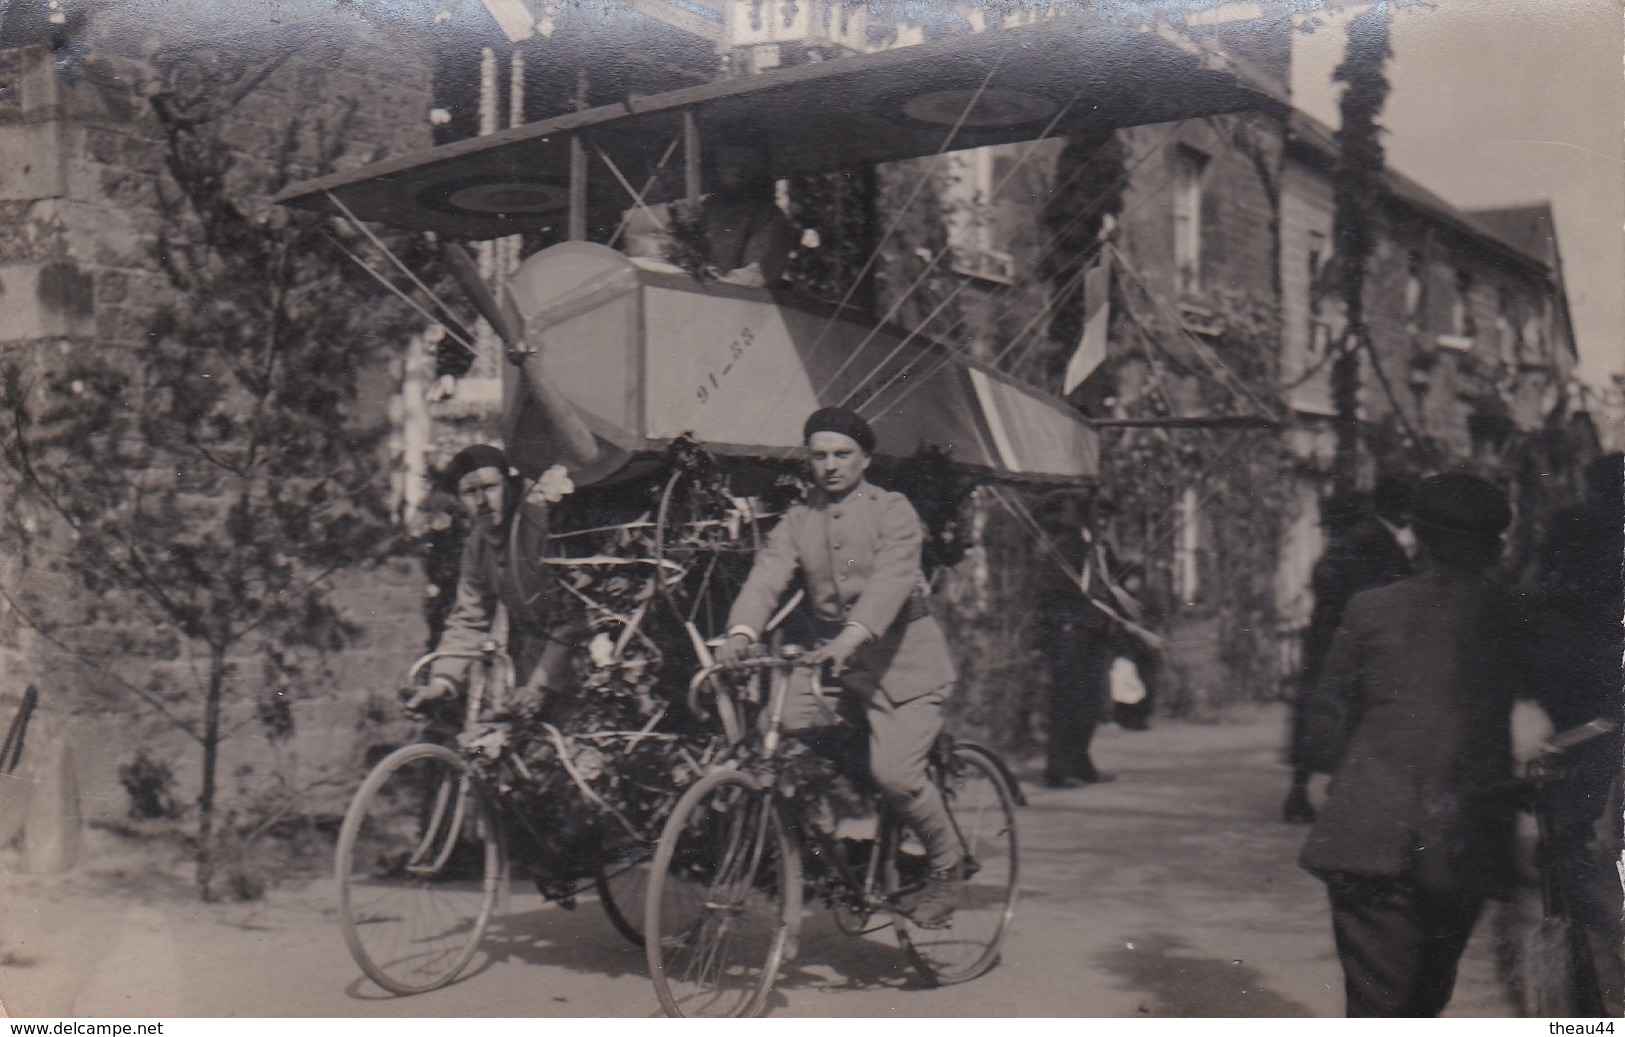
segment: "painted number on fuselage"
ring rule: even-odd
[[[713,392],[721,387],[722,382],[737,365],[739,361],[755,341],[754,332],[747,326],[729,343],[726,361],[722,367],[707,372],[703,380],[696,390],[696,397],[703,403],[708,403]]]

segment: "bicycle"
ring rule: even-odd
[[[1620,732],[1619,722],[1600,718],[1550,736],[1537,755],[1525,764],[1523,777],[1511,783],[1526,810],[1534,814],[1538,835],[1536,859],[1540,881],[1542,921],[1528,936],[1522,949],[1526,966],[1521,1000],[1527,1014],[1538,1017],[1585,1017],[1606,1014],[1605,1004],[1595,949],[1586,931],[1584,906],[1573,902],[1580,876],[1573,870],[1592,853],[1585,844],[1586,835],[1561,821],[1564,807],[1577,801],[1578,755],[1602,750],[1617,762],[1617,742],[1600,742]],[[1621,777],[1615,775],[1611,800],[1617,818]],[[1606,863],[1594,862],[1597,867],[1613,870]],[[1606,855],[1617,858],[1617,846]]]
[[[962,903],[946,928],[924,930],[908,916],[909,897],[923,887],[929,867],[924,849],[883,802],[876,812],[876,833],[870,841],[843,840],[813,817],[821,808],[783,787],[785,714],[793,669],[799,666],[800,650],[785,647],[777,657],[746,661],[741,669],[770,675],[766,709],[758,734],[736,757],[688,788],[667,818],[650,869],[645,922],[647,964],[661,1005],[668,1015],[752,1016],[761,1012],[783,963],[795,957],[804,897],[803,872],[849,934],[870,932],[891,924],[913,969],[930,985],[961,983],[983,975],[996,964],[1015,911],[1019,863],[1014,794],[1004,765],[990,750],[973,743],[940,739],[929,764],[964,850]],[[691,698],[707,686],[719,688],[719,666],[702,669],[691,684]]]
[[[542,895],[573,906],[573,898],[591,886],[615,929],[634,944],[642,943],[643,898],[655,838],[685,779],[704,772],[723,744],[720,738],[693,738],[652,730],[663,714],[655,714],[642,730],[565,733],[549,722],[531,725],[547,747],[539,758],[552,765],[544,771],[510,743],[511,732],[490,718],[500,717],[514,678],[511,660],[489,640],[476,652],[435,652],[421,658],[409,669],[408,684],[416,684],[437,659],[472,660],[457,750],[435,742],[419,742],[396,749],[373,767],[349,806],[340,830],[335,867],[343,935],[351,954],[367,976],[392,994],[409,995],[437,989],[457,978],[476,953],[511,873],[510,843],[521,836]],[[586,816],[573,832],[541,831],[532,810],[546,793],[572,789],[578,797],[553,819]],[[617,764],[634,772],[640,759],[667,777],[638,779],[618,772],[613,780],[637,783],[618,806],[592,787]]]

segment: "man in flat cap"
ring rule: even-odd
[[[571,682],[571,651],[585,629],[578,611],[560,598],[542,560],[548,536],[548,508],[542,497],[521,501],[521,488],[500,448],[480,443],[461,450],[448,465],[441,479],[462,505],[470,526],[462,551],[456,596],[437,650],[473,652],[494,632],[499,604],[507,610],[508,650],[515,666],[516,694],[509,707],[522,709],[538,707],[548,690],[565,690]],[[470,659],[442,659],[433,664],[429,684],[408,705],[414,707],[433,699],[456,697],[465,682]]]
[[[874,782],[927,847],[931,869],[930,881],[910,906],[911,918],[924,928],[946,926],[956,906],[962,885],[962,852],[938,790],[926,773],[927,756],[942,727],[942,706],[956,678],[945,637],[925,606],[921,569],[922,523],[905,496],[875,487],[864,478],[875,446],[875,433],[859,415],[841,408],[824,408],[811,415],[803,427],[815,484],[808,502],[789,509],[756,556],[753,568],[730,612],[728,636],[717,657],[726,666],[743,659],[799,571],[823,645],[805,657],[812,664],[828,663],[843,687],[863,699],[869,730],[869,764]]]
[[[1299,862],[1327,883],[1350,1016],[1436,1016],[1450,1000],[1459,960],[1486,898],[1506,894],[1512,885],[1514,806],[1499,788],[1512,776],[1510,717],[1515,698],[1538,694],[1534,631],[1515,598],[1493,573],[1512,514],[1502,491],[1476,476],[1454,472],[1425,479],[1417,489],[1412,522],[1424,563],[1418,575],[1354,596],[1331,645],[1304,720],[1312,736],[1342,748],[1329,793]]]

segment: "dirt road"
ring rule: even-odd
[[[1221,725],[1164,724],[1148,732],[1104,731],[1096,757],[1121,780],[1084,789],[1053,791],[1027,785],[1030,804],[1021,814],[1024,874],[1017,922],[1000,968],[978,981],[956,988],[926,989],[908,971],[888,931],[857,940],[841,935],[821,915],[809,918],[798,959],[788,967],[768,1011],[779,1016],[1329,1016],[1342,1014],[1341,985],[1322,887],[1293,863],[1304,833],[1277,820],[1286,777],[1278,752],[1286,716],[1268,708]],[[658,1012],[640,952],[618,937],[589,898],[571,913],[517,888],[467,974],[450,988],[412,998],[391,998],[362,977],[346,953],[335,922],[331,882],[279,888],[254,905],[202,905],[93,864],[56,880],[0,872],[0,997],[16,1016],[627,1016]],[[1514,1011],[1499,985],[1492,946],[1495,920],[1485,919],[1467,955],[1450,1016],[1505,1016]]]

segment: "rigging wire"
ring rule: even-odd
[[[834,327],[865,277],[877,261],[884,249],[925,186],[930,180],[942,158],[958,135],[970,113],[979,102],[992,78],[1002,65],[1004,58],[1002,53],[993,63],[973,94],[967,101],[941,145],[919,177],[909,195],[895,214],[880,240],[875,245],[832,313],[827,318],[809,350],[804,364],[810,364],[820,351],[830,331]],[[789,389],[788,383],[775,399],[775,406],[767,408],[768,415],[777,411],[776,404]]]
[[[655,167],[655,171],[648,178],[641,192],[634,191],[602,148],[595,145],[595,149],[633,199],[635,206],[622,214],[616,229],[606,243],[608,247],[613,248],[624,232],[631,219],[634,212],[641,210],[654,216],[645,201],[648,194],[656,184],[682,138],[673,138]]]
[[[920,272],[863,339],[818,391],[817,396],[823,396],[889,321],[891,321],[918,289],[952,251],[951,247],[945,245],[934,254]],[[990,195],[996,196],[1031,158],[1068,112],[1077,97],[1076,93],[1053,117],[1038,137],[1031,141],[1019,158],[990,190]],[[890,360],[889,355],[847,394],[848,399],[854,394]],[[919,324],[910,337],[926,326],[931,318]],[[939,306],[932,316],[944,307]]]
[[[912,365],[934,360],[934,366],[922,374],[893,401],[872,417],[877,420],[903,402],[918,386],[927,382],[941,372],[956,355],[936,356],[927,351],[922,351],[921,355],[907,367],[899,370],[878,390],[871,396],[871,401],[877,398],[900,379],[910,376]],[[1051,314],[1064,298],[1080,287],[1089,269],[1090,260],[1098,256],[1106,244],[1102,240],[1081,255],[1078,269],[1047,297],[1040,309],[1039,318]],[[1057,242],[1033,260],[1030,266],[1036,266],[1058,247],[1059,234],[1094,214],[1105,202],[1099,201],[1075,217],[1057,233]],[[1126,218],[1135,214],[1173,181],[1169,177],[1122,216]],[[1037,326],[1037,319],[1029,321],[1022,331],[991,361],[996,367],[1026,332]],[[1016,298],[1013,284],[1006,287],[1002,297],[1012,300],[997,316],[1001,317],[1010,314],[1022,300]],[[1124,183],[1140,163],[1124,171],[1114,186]],[[1161,144],[1173,135],[1171,131],[1158,146],[1149,150],[1141,160],[1160,149]],[[969,320],[967,315],[948,330],[953,330]]]
[[[473,343],[433,314],[353,252],[334,236],[330,234],[326,238],[336,248],[386,289],[395,295],[427,320],[439,328],[471,356],[478,356],[478,352]]]
[[[1157,154],[1178,129],[1176,123],[1162,139],[1125,170],[1097,199],[1054,232],[1050,245],[1029,261],[1028,268],[1036,270],[1059,249],[1061,236],[1102,209],[1113,192],[1127,182],[1128,178],[1153,154]],[[926,351],[893,374],[887,382],[869,398],[875,400],[900,379],[908,377],[916,365],[935,360],[935,365],[914,383],[918,385],[933,378],[953,359],[968,355],[946,344],[946,336],[969,322],[970,314],[962,314],[959,320],[939,334],[944,336],[933,341],[948,347],[950,356],[938,357]],[[1025,300],[1018,298],[1014,282],[989,295],[976,314],[982,317],[1000,301],[1008,303],[991,318],[996,322],[1014,311]],[[1061,297],[1080,285],[1092,258],[1100,251],[1100,243],[1081,255],[1079,267],[1045,304],[1046,311],[1059,304]],[[1158,194],[1172,179],[1165,181],[1123,216],[1131,216]],[[910,394],[904,391],[894,403],[875,415],[876,421]],[[1082,165],[1062,185],[1067,187],[1083,173]]]
[[[329,190],[325,195],[341,212],[351,225],[358,229],[374,247],[378,250],[403,274],[463,331],[464,335],[470,339],[477,337],[472,329],[420,279],[395,254],[372,230],[359,220],[345,203]]]

